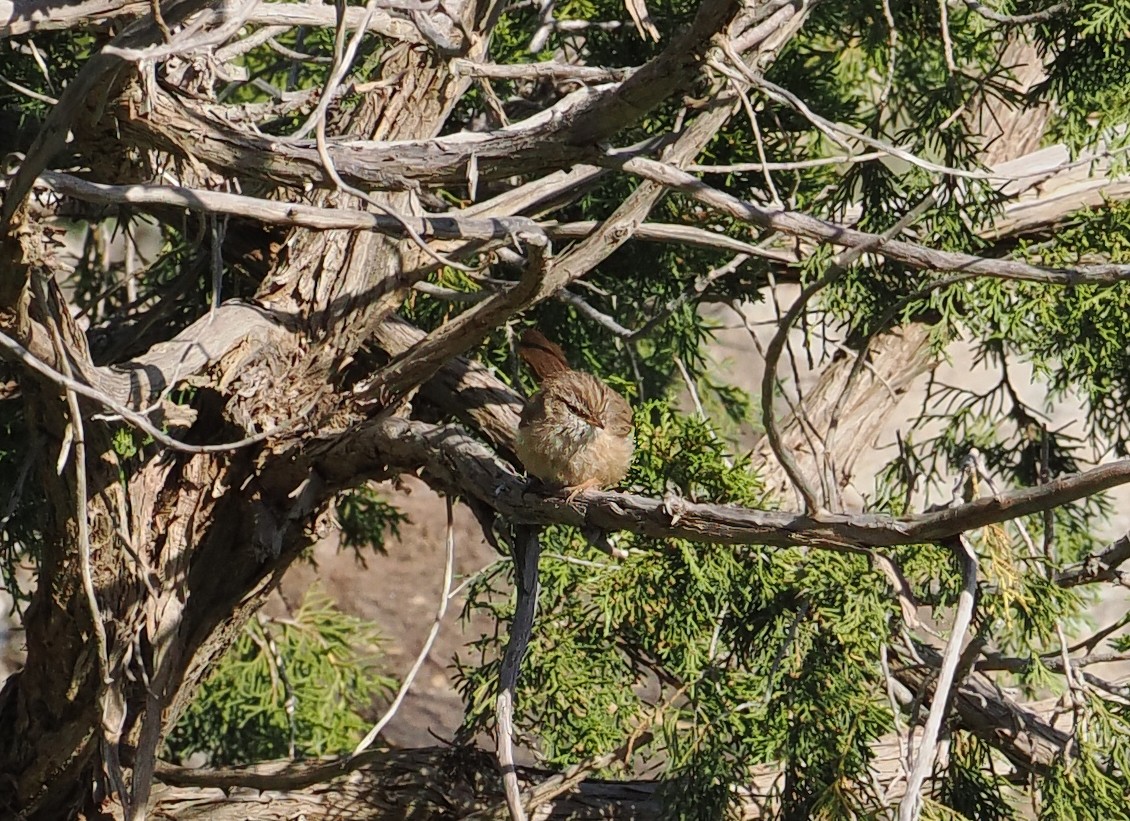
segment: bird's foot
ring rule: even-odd
[[[566,500],[568,504],[572,504],[578,496],[585,492],[599,487],[599,482],[593,478],[577,485],[566,488],[569,492]]]

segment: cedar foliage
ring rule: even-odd
[[[631,745],[632,763],[661,779],[660,800],[670,818],[717,818],[742,811],[753,775],[767,767],[780,774],[762,803],[768,816],[784,818],[887,817],[890,805],[869,772],[879,742],[906,728],[889,703],[882,659],[908,630],[885,575],[865,555],[821,550],[718,545],[618,534],[628,558],[616,561],[593,548],[576,528],[553,524],[542,531],[541,599],[516,701],[519,740],[557,769]],[[1130,304],[1126,286],[1071,286],[982,278],[944,284],[943,274],[867,254],[851,261],[805,310],[800,356],[821,367],[868,352],[875,340],[899,327],[927,324],[935,352],[960,339],[1000,378],[988,391],[934,382],[919,413],[897,421],[905,447],[865,492],[870,512],[899,514],[942,500],[963,457],[976,447],[999,486],[1022,487],[1078,471],[1109,449],[1125,455],[1130,364],[1125,332]],[[988,19],[971,4],[949,4],[896,2],[819,3],[764,75],[830,121],[944,167],[984,171],[982,123],[960,113],[1049,105],[1045,142],[1113,153],[1107,175],[1122,175],[1130,114],[1130,2],[1053,5],[1047,0],[993,4],[1001,14],[1050,13],[1038,22],[1010,26]],[[636,410],[637,458],[625,485],[640,494],[767,509],[794,505],[766,490],[767,466],[747,445],[760,423],[760,400],[721,383],[705,351],[719,328],[702,306],[764,302],[771,282],[815,283],[840,266],[831,248],[805,248],[791,265],[749,255],[703,290],[695,286],[733,254],[674,242],[632,242],[615,252],[571,291],[625,328],[648,332],[623,339],[574,301],[547,300],[492,333],[475,354],[505,382],[528,393],[532,385],[516,365],[511,342],[523,325],[550,329],[576,366],[596,372],[630,397]],[[995,240],[987,229],[1005,210],[998,180],[942,174],[888,157],[881,161],[811,164],[772,171],[702,171],[704,181],[744,200],[770,204],[780,196],[795,210],[881,234],[922,203],[928,207],[903,235],[929,247],[1066,268],[1093,261],[1130,262],[1130,208],[1120,201],[1070,212],[1049,229]],[[298,715],[290,717],[262,624],[251,621],[166,741],[169,756],[206,749],[214,762],[244,762],[277,755],[347,752],[365,729],[356,711],[391,684],[351,650],[374,636],[318,598],[278,637]],[[206,312],[214,293],[208,222],[64,202],[59,230],[82,240],[77,258],[61,264],[60,285],[85,322],[94,362],[117,363],[144,350],[155,322],[176,331]],[[970,533],[981,563],[974,634],[990,653],[1026,662],[996,678],[1031,699],[1064,692],[1058,629],[1074,643],[1090,635],[1094,592],[1057,585],[1055,575],[1101,549],[1110,502],[1096,493],[1043,515]],[[1018,818],[1033,801],[1040,818],[1127,818],[1130,723],[1124,689],[1090,686],[1074,694],[1072,749],[1041,773],[1017,780],[995,747],[954,720],[949,755],[928,786],[925,818]],[[658,54],[692,19],[697,3],[652,1],[647,5],[663,39],[654,44],[627,25],[552,33],[538,55],[525,50],[540,18],[536,3],[509,4],[493,29],[489,56],[503,64],[555,59],[578,50],[591,66],[635,66]],[[11,500],[3,519],[2,584],[26,614],[20,569],[36,568],[45,502],[26,488],[29,461],[56,458],[32,435],[19,397],[0,400],[0,499]],[[791,105],[751,91],[757,133],[741,106],[697,159],[700,164],[793,163],[842,156],[844,149]],[[487,613],[498,629],[472,641],[478,660],[453,672],[467,709],[458,741],[494,729],[493,700],[514,603],[513,564],[502,559],[473,583],[467,612]],[[334,45],[330,29],[287,29],[277,43],[323,61],[292,61],[264,43],[235,60],[255,82],[231,81],[218,99],[251,105],[323,84]],[[12,36],[0,60],[0,76],[44,95],[57,94],[99,45],[101,34]],[[500,110],[514,120],[551,104],[571,85],[492,79],[471,84],[448,118],[443,133],[498,125]],[[399,313],[425,331],[439,327],[475,303],[460,300],[518,276],[502,259],[475,275],[442,266],[428,280],[448,293],[411,291]],[[950,552],[936,544],[891,547],[917,601],[946,629],[962,583]],[[672,192],[653,209],[649,221],[691,225],[786,252],[795,248]],[[657,107],[615,137],[618,146],[669,133],[695,107],[728,92],[716,71],[701,78],[693,94]],[[347,545],[379,540],[399,521],[393,507],[363,488],[341,504]],[[636,183],[612,173],[551,210],[558,222],[606,219]],[[22,151],[50,106],[9,87],[0,89],[3,153]],[[1026,95],[1013,88],[1003,46],[1028,37],[1045,63],[1047,79]],[[155,246],[126,288],[124,263],[105,255],[110,234],[144,234]],[[123,474],[161,456],[155,442],[120,426],[113,443]],[[266,274],[250,255],[224,267],[222,298],[252,296]],[[626,20],[616,0],[576,0],[555,5],[557,19]],[[1083,432],[1049,429],[1048,408],[1075,398],[1084,404]],[[362,41],[351,79],[367,82],[389,44],[371,36]],[[1048,388],[1046,406],[1028,406],[1017,389],[1021,364]],[[677,359],[700,394],[707,418],[683,410]],[[298,110],[261,125],[263,133],[285,135],[305,118]],[[469,189],[455,186],[429,194],[456,209],[472,201]],[[362,101],[354,89],[336,101],[333,116],[345,122]],[[206,410],[209,397],[185,385],[175,401]],[[166,160],[137,158],[131,172],[143,179]],[[820,344],[825,336],[843,340],[840,354]],[[492,180],[479,200],[511,184]]]

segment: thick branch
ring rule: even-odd
[[[557,523],[627,531],[659,539],[678,538],[700,543],[759,545],[775,547],[809,546],[837,550],[861,551],[879,547],[937,542],[967,531],[1058,506],[1130,481],[1130,460],[1123,460],[1035,487],[1017,489],[940,511],[899,518],[877,514],[822,514],[811,516],[790,512],[759,510],[731,505],[700,504],[681,500],[657,500],[632,494],[588,492],[569,505],[562,496],[528,493],[526,483],[488,447],[455,426],[438,426],[395,418],[376,422],[346,436],[319,468],[332,482],[394,468],[406,471],[424,470],[438,488],[478,500],[509,521],[533,524]]]
[[[0,36],[9,37],[35,31],[47,31],[99,25],[105,26],[117,18],[125,16],[139,16],[148,12],[152,5],[144,0],[90,0],[74,3],[60,3],[49,0],[0,0]]]
[[[550,108],[512,126],[487,133],[465,132],[441,138],[419,140],[334,142],[326,147],[336,169],[346,183],[369,190],[376,188],[399,190],[410,187],[409,180],[428,185],[465,185],[473,166],[480,181],[522,176],[570,165],[598,155],[594,143],[612,136],[694,81],[711,37],[725,26],[739,8],[733,0],[710,0],[702,4],[688,32],[622,83],[582,89],[568,95]],[[229,127],[195,103],[163,93],[151,94],[144,117],[133,101],[124,101],[117,112],[123,129],[136,132],[139,143],[155,142],[162,148],[235,176],[251,175],[284,185],[333,184],[312,141],[289,142]]]
[[[156,344],[143,355],[128,362],[108,367],[95,368],[85,363],[83,374],[91,385],[117,401],[137,409],[144,408],[156,400],[176,384],[212,366],[241,344],[246,346],[241,362],[262,348],[277,344],[281,337],[288,334],[281,318],[253,305],[232,300],[219,307],[215,313],[202,317],[168,341]]]

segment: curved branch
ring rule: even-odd
[[[346,183],[364,189],[405,190],[415,185],[465,185],[470,167],[475,167],[480,182],[516,176],[528,177],[538,172],[568,166],[600,154],[594,144],[610,137],[695,81],[712,37],[731,21],[739,6],[734,0],[710,0],[703,2],[687,32],[623,82],[582,89],[565,96],[552,107],[514,125],[487,133],[467,132],[426,140],[336,142],[326,146],[335,168]],[[206,107],[160,92],[148,96],[148,112],[143,116],[136,105],[124,100],[116,112],[122,129],[135,132],[138,142],[149,143],[236,176],[254,176],[283,185],[333,185],[312,141],[293,142],[252,133],[226,125],[219,117],[209,117]]]
[[[986,258],[969,254],[932,249],[910,242],[884,238],[880,235],[857,230],[798,212],[766,208],[711,187],[692,175],[664,163],[640,157],[625,159],[609,156],[604,161],[647,180],[661,183],[737,219],[763,228],[846,248],[877,248],[873,253],[918,269],[959,272],[996,278],[1064,285],[1111,285],[1130,279],[1130,265],[1120,264],[1081,265],[1071,268],[1049,268],[1015,260]]]
[[[528,492],[526,482],[489,448],[457,426],[440,426],[399,418],[376,421],[348,434],[321,461],[319,471],[331,482],[342,482],[393,467],[403,471],[423,470],[438,489],[470,497],[492,508],[508,521],[539,525],[555,523],[626,531],[659,539],[676,538],[701,543],[779,547],[805,546],[855,552],[890,546],[931,543],[951,538],[964,532],[1059,506],[1130,481],[1130,458],[1035,486],[1012,490],[939,511],[898,518],[879,514],[814,514],[761,510],[732,505],[705,504],[676,499],[659,500],[628,493],[586,492],[570,504],[563,495],[542,495]]]

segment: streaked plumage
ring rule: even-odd
[[[634,451],[631,407],[621,396],[596,377],[570,368],[561,349],[538,332],[532,330],[524,332],[518,352],[534,371],[541,384],[540,390],[530,399],[521,416],[516,443],[517,454],[529,473],[552,486],[572,488],[574,495],[584,489],[610,487],[619,483],[627,473]]]

